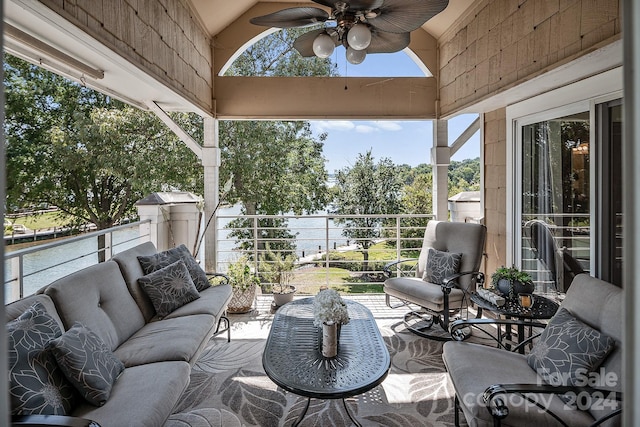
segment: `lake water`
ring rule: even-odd
[[[39,289],[57,279],[65,276],[73,272],[97,263],[97,239],[89,238],[72,243],[55,247],[30,254],[24,257],[23,273],[24,277],[24,295],[33,294]],[[322,217],[307,216],[299,218],[289,218],[288,223],[288,228],[297,238],[297,253],[299,257],[312,255],[327,249],[327,241],[330,248],[346,245],[347,241],[342,235],[342,229],[335,225],[333,221],[329,221],[327,231],[327,220]],[[223,263],[231,261],[237,257],[233,250],[236,245],[235,241],[229,238],[229,231],[223,228],[233,218],[220,218],[219,223],[219,261]],[[114,231],[113,236],[114,253],[121,252],[139,243],[137,238],[139,233],[137,228]],[[239,215],[240,210],[239,206],[220,209],[219,216]],[[5,263],[5,281],[12,277],[10,263]],[[5,296],[11,295],[9,285],[5,285]],[[6,246],[5,251],[10,252],[12,246]],[[47,241],[37,242],[44,245]]]

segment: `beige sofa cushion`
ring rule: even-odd
[[[54,302],[66,331],[76,322],[80,322],[99,336],[106,345],[113,351],[145,325],[143,315],[128,290],[117,264],[112,261],[102,263],[85,268],[58,280],[48,286],[45,292]]]
[[[155,315],[155,310],[150,299],[138,283],[138,279],[145,275],[137,258],[139,256],[150,256],[157,252],[155,245],[150,242],[146,242],[119,253],[113,256],[112,260],[117,263],[130,293],[138,305],[144,317],[145,322],[149,322]]]
[[[189,383],[190,365],[185,362],[174,361],[149,364],[126,368],[114,384],[110,398],[103,406],[97,407],[87,403],[77,407],[71,415],[96,421],[103,427],[155,427],[162,426],[170,415],[176,403]]]
[[[127,367],[149,363],[173,360],[193,363],[204,347],[214,332],[216,324],[214,316],[202,314],[155,321],[145,325],[118,348],[113,352]]]

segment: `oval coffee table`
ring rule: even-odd
[[[285,304],[275,314],[263,354],[263,366],[266,373],[273,382],[287,391],[308,398],[305,409],[293,426],[297,426],[303,419],[309,407],[311,398],[322,399],[341,399],[349,417],[356,425],[360,426],[348,409],[345,399],[368,391],[380,384],[386,377],[390,368],[390,355],[370,310],[355,301],[346,300],[350,322],[341,328],[338,350],[338,355],[332,359],[324,358],[321,353],[321,329],[313,325],[313,298],[305,298]]]

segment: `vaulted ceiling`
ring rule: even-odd
[[[190,0],[202,23],[211,36],[215,36],[259,2],[256,0]],[[473,0],[451,0],[444,11],[424,24],[422,28],[436,38],[439,38],[442,34],[473,2]],[[311,2],[304,2],[292,0],[262,0],[261,3],[286,3],[288,7],[294,7],[304,5],[318,5]]]
[[[180,93],[149,76],[144,70],[117,54],[52,11],[46,5],[49,0],[6,0],[4,4],[5,16],[5,47],[9,46],[15,38],[6,37],[9,31],[17,29],[19,37],[33,38],[103,73],[98,79],[86,79],[87,85],[143,108],[147,108],[152,101],[166,110],[195,111],[203,115],[213,115],[224,118],[329,118],[336,117],[367,118],[434,118],[437,83],[434,78],[404,79],[354,79],[347,92],[344,83],[331,78],[310,80],[296,79],[285,82],[272,79],[258,81],[226,78],[218,76],[220,70],[244,44],[263,33],[266,29],[249,24],[249,19],[262,13],[297,6],[321,6],[316,3],[285,0],[189,0],[193,19],[199,22],[210,38],[213,52],[213,93],[214,105],[212,111],[195,104]],[[410,48],[431,71],[435,73],[437,40],[470,6],[475,0],[451,0],[445,10],[425,23],[422,28],[413,32]],[[71,68],[68,75],[74,77]]]

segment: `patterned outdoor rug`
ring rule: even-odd
[[[291,426],[303,410],[307,399],[287,392],[275,385],[263,372],[261,357],[270,323],[266,320],[260,323],[262,338],[243,339],[242,332],[234,330],[230,344],[222,337],[213,338],[193,368],[190,384],[166,426],[206,427],[225,424],[219,421],[228,413],[235,414],[245,426]],[[453,388],[450,383],[442,359],[442,342],[422,338],[406,330],[400,319],[385,319],[377,321],[392,358],[390,373],[383,383],[369,392],[346,400],[350,410],[363,426],[453,426]],[[353,425],[345,411],[341,400],[313,400],[301,426],[348,426]]]

